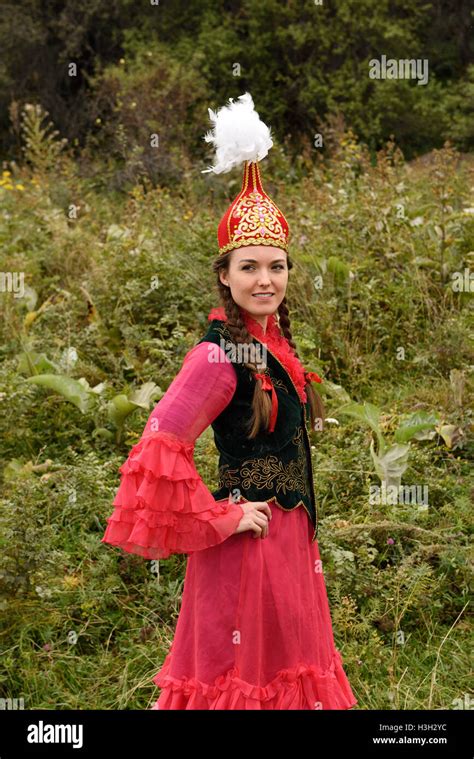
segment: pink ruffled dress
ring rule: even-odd
[[[193,347],[185,357],[181,369],[149,417],[141,437],[120,469],[122,477],[102,541],[148,559],[165,559],[175,552],[188,555],[180,614],[171,647],[153,682],[162,690],[152,709],[267,710],[349,709],[357,704],[343,668],[342,657],[335,647],[330,612],[317,541],[311,542],[313,528],[303,507],[288,512],[270,505],[272,513],[267,538],[255,538],[252,531],[234,533],[244,513],[240,505],[225,500],[216,501],[199,475],[193,459],[195,441],[231,401],[237,382],[235,371],[221,347],[205,341]],[[304,401],[304,370],[282,334],[274,317],[269,317],[266,331],[244,311],[248,330],[277,356],[293,380]],[[222,309],[212,309],[209,318],[224,318]],[[210,362],[209,351],[218,351]]]

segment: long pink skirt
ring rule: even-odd
[[[218,545],[190,554],[187,565],[181,608],[172,644],[161,668],[152,680],[162,690],[152,709],[265,710],[349,709],[358,703],[353,694],[343,667],[343,661],[335,646],[328,600],[317,541],[311,543],[313,529],[307,514],[301,506],[288,512],[270,503],[272,514],[267,538],[254,538],[251,531],[234,534]]]

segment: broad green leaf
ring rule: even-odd
[[[114,436],[113,432],[105,428],[96,428],[92,433],[92,437],[98,437],[107,440],[113,440]]]
[[[162,397],[163,393],[160,387],[153,382],[146,382],[139,388],[133,391],[129,396],[129,400],[141,408],[148,409],[152,400],[158,397]]]
[[[333,398],[337,401],[344,404],[351,404],[351,399],[349,395],[345,389],[340,385],[338,385],[326,379],[324,379],[323,383],[317,385],[317,389],[318,393],[324,391],[329,397]]]
[[[434,436],[435,432],[435,426],[439,421],[439,416],[435,412],[417,411],[402,419],[399,426],[394,435],[394,440],[399,443],[404,443],[413,438],[418,439],[428,439]]]
[[[137,408],[137,404],[133,403],[125,394],[117,394],[107,405],[107,409],[108,417],[117,428],[123,427],[124,419]]]
[[[385,482],[387,487],[392,486],[399,487],[401,483],[401,478],[408,465],[409,445],[394,444],[387,448],[383,454],[379,455],[375,453],[373,441],[371,439],[370,448],[371,453],[374,463],[376,472],[382,482]]]
[[[386,448],[386,443],[381,432],[379,423],[381,410],[373,404],[367,403],[361,404],[353,403],[341,407],[337,409],[337,413],[342,414],[346,414],[355,418],[362,422],[367,423],[375,433],[377,437],[379,448],[379,453],[382,454]]]
[[[464,436],[463,430],[455,425],[443,424],[436,427],[436,431],[443,439],[448,449],[456,448]]]
[[[21,374],[26,374],[29,376],[33,376],[41,374],[52,373],[57,372],[59,369],[58,365],[48,359],[45,353],[37,353],[33,351],[20,353],[18,361],[18,372]]]
[[[50,389],[59,394],[78,408],[83,414],[91,409],[93,402],[87,381],[83,378],[76,380],[64,375],[43,374],[27,378],[25,381]]]
[[[95,386],[90,388],[90,392],[94,393],[98,395],[102,393],[104,390],[107,384],[107,382],[102,382]]]
[[[154,382],[148,382],[131,392],[129,397],[122,393],[115,396],[109,403],[107,407],[108,417],[118,429],[122,426],[127,416],[137,408],[148,409],[153,399],[164,394],[162,391]]]

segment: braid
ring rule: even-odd
[[[234,344],[253,344],[252,337],[251,337],[242,318],[239,308],[231,296],[230,289],[224,285],[219,281],[219,288],[227,319],[226,325]],[[252,415],[247,427],[247,432],[249,439],[252,439],[258,434],[262,427],[267,430],[269,425],[271,413],[271,400],[266,392],[262,388],[262,384],[260,380],[256,380],[252,404]],[[243,364],[253,375],[266,368],[265,364],[258,364],[255,362],[247,362]]]
[[[280,329],[285,337],[292,348],[296,356],[299,358],[297,351],[297,348],[292,336],[290,324],[289,312],[286,299],[286,295],[278,308],[279,319],[279,323]]]

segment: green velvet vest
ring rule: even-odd
[[[256,381],[237,354],[233,355],[227,349],[231,338],[224,321],[215,319],[210,324],[208,331],[198,344],[205,341],[220,345],[226,352],[236,371],[237,379],[236,390],[229,404],[212,423],[215,443],[219,454],[219,488],[211,494],[216,500],[224,498],[236,490],[248,501],[268,501],[287,512],[303,505],[314,528],[312,543],[317,538],[318,522],[313,480],[310,445],[305,420],[310,418],[310,402],[303,403],[291,378],[282,364],[266,346],[266,373],[270,376],[278,398],[278,412],[274,432],[260,431],[254,439],[248,440],[245,426],[252,415],[252,400]],[[252,336],[252,342],[264,350],[264,346]]]

